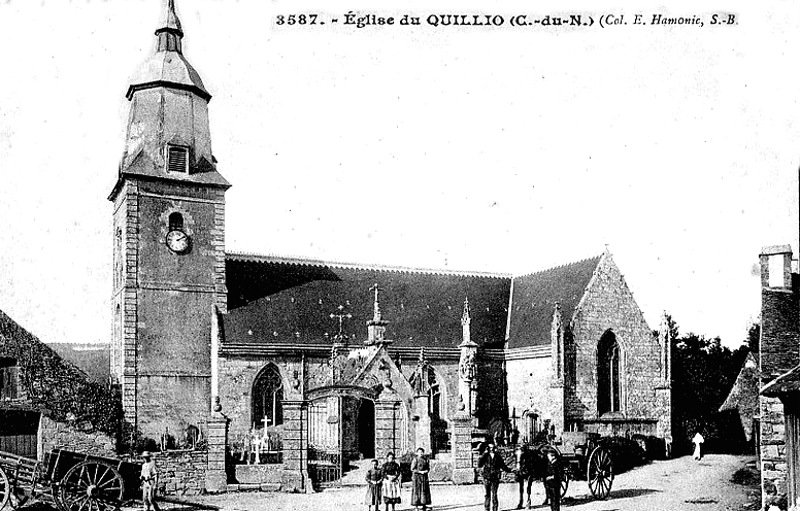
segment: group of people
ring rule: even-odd
[[[501,455],[496,452],[495,444],[488,444],[484,453],[479,460],[478,464],[483,480],[485,492],[484,506],[486,511],[498,511],[499,506],[497,493],[503,472],[508,473],[514,472],[519,488],[519,499],[516,509],[523,509],[523,498],[527,488],[527,499],[524,504],[527,509],[531,509],[531,488],[536,472],[535,468],[536,458],[535,454],[524,446],[519,446],[515,452],[515,466],[513,470],[509,469]],[[546,493],[546,499],[543,505],[549,504],[552,511],[560,511],[561,485],[564,478],[563,466],[557,451],[552,449],[547,451],[547,467],[544,482]]]
[[[523,446],[517,448],[515,454],[515,469],[509,469],[502,457],[496,450],[496,445],[489,443],[479,460],[478,467],[483,479],[485,494],[484,506],[486,511],[498,511],[498,489],[503,473],[514,473],[519,486],[519,501],[516,509],[523,509],[523,498],[527,490],[526,508],[531,509],[531,489],[536,470],[535,464],[537,459],[534,453]],[[377,459],[372,460],[372,468],[366,473],[366,480],[368,484],[365,502],[371,511],[373,506],[378,511],[381,504],[385,504],[385,511],[395,510],[395,505],[401,502],[400,490],[401,484],[401,473],[400,466],[395,460],[394,452],[386,454],[386,460],[380,467]],[[411,505],[424,511],[432,504],[429,478],[430,462],[425,456],[424,449],[419,448],[411,464],[412,484]],[[552,511],[560,511],[561,485],[564,478],[563,466],[556,450],[547,450],[547,467],[544,482],[547,497],[543,505],[549,504]]]
[[[368,484],[365,501],[370,511],[375,505],[375,511],[379,511],[379,507],[382,502],[385,506],[385,511],[389,511],[389,506],[394,511],[396,504],[401,502],[400,490],[401,484],[401,473],[400,466],[395,460],[394,453],[390,452],[386,456],[386,460],[380,468],[377,458],[372,461],[372,468],[366,473],[366,480]],[[430,465],[423,448],[418,448],[411,464],[412,484],[411,505],[417,509],[421,507],[424,511],[431,505],[431,496],[429,478]]]

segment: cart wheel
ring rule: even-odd
[[[63,511],[116,511],[121,507],[124,485],[123,480],[118,470],[109,464],[98,461],[86,461],[73,466],[66,474],[61,482],[59,491],[58,506]]]
[[[610,493],[614,477],[612,461],[609,451],[602,446],[594,449],[590,456],[587,466],[587,480],[590,490],[594,497],[601,500],[607,498]]]
[[[563,499],[568,491],[569,483],[571,476],[568,470],[564,470],[564,476],[561,482],[561,498]]]
[[[7,504],[9,503],[11,494],[11,487],[7,476],[4,470],[0,466],[0,510],[4,509]]]

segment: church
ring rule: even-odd
[[[231,185],[221,174],[212,150],[208,108],[212,96],[181,50],[184,33],[171,0],[155,33],[155,50],[129,85],[127,133],[117,181],[108,198],[113,204],[113,256],[111,376],[122,397],[125,420],[144,437],[155,439],[195,432],[210,439],[223,435],[228,455],[249,462],[254,441],[260,446],[256,457],[280,465],[285,487],[304,488],[315,461],[371,458],[392,451],[400,455],[421,447],[438,459],[452,459],[454,481],[475,480],[470,448],[473,437],[502,438],[513,432],[522,441],[559,437],[565,430],[671,438],[670,342],[666,328],[658,335],[648,326],[610,252],[526,276],[379,266],[230,252],[225,245],[225,193]]]

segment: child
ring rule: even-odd
[[[431,503],[431,499],[429,479],[429,462],[424,456],[424,448],[417,448],[415,459],[411,462],[412,481],[413,485],[412,490],[411,504],[416,508],[422,505],[422,510],[425,511]]]
[[[141,469],[140,478],[142,490],[142,499],[146,511],[150,511],[151,507],[156,511],[160,511],[159,507],[155,501],[155,492],[158,478],[158,474],[155,463],[152,459],[150,451],[145,451],[141,454],[144,461]]]
[[[383,498],[385,505],[385,511],[388,511],[391,504],[392,511],[395,511],[395,505],[401,501],[400,496],[400,476],[401,478],[400,466],[394,460],[394,454],[390,451],[386,456],[386,461],[383,465],[381,472],[383,477],[382,492]]]
[[[368,484],[365,499],[365,501],[368,505],[368,511],[371,511],[374,504],[375,508],[375,511],[378,511],[382,498],[382,473],[378,466],[378,459],[372,459],[372,468],[366,473],[366,480]]]

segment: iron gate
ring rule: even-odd
[[[343,423],[342,412],[343,396],[334,396],[314,400],[309,404],[307,422],[309,443],[308,454],[308,464],[309,476],[315,485],[321,487],[340,486],[342,478],[345,459],[342,446],[342,429]]]

